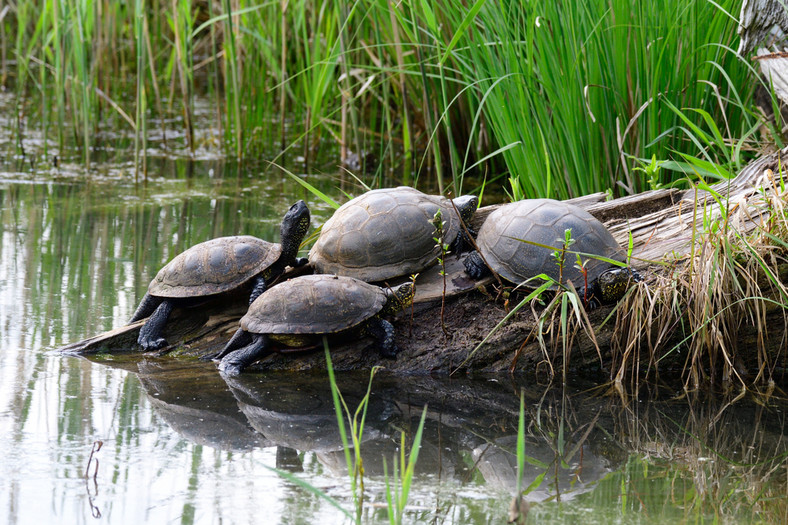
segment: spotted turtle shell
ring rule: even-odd
[[[369,282],[380,281],[422,271],[436,262],[440,254],[440,249],[434,239],[436,231],[432,221],[437,210],[441,210],[444,227],[444,241],[450,243],[460,230],[460,221],[449,199],[438,196],[428,195],[409,187],[372,190],[342,205],[324,225],[317,241],[309,253],[309,259],[319,273],[325,273],[350,276]]]
[[[332,334],[357,326],[381,311],[387,300],[387,295],[381,288],[353,278],[341,276],[320,274],[302,276],[291,279],[269,289],[254,301],[240,322],[241,328],[251,333],[268,334]]]
[[[504,278],[518,284],[543,272],[558,282],[559,278],[559,266],[552,250],[522,241],[530,241],[560,249],[564,242],[566,229],[571,229],[574,242],[569,248],[565,256],[563,282],[570,280],[577,287],[585,286],[585,279],[576,267],[576,252],[597,255],[619,261],[625,261],[625,255],[612,235],[602,223],[583,209],[565,202],[548,199],[530,199],[503,205],[487,217],[478,234],[477,244],[488,265]],[[611,263],[580,254],[587,270],[587,279],[589,283],[610,267]],[[529,281],[537,286],[542,282]]]
[[[149,286],[148,293],[154,296],[170,298],[185,298],[206,296],[230,291],[241,286],[270,267],[281,256],[282,246],[277,243],[271,243],[252,236],[232,236],[213,239],[196,245],[179,254],[160,270]]]

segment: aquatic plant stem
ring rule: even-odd
[[[191,32],[190,28],[194,25],[191,18],[191,0],[172,0],[172,6],[173,26],[175,41],[174,47],[176,56],[175,61],[182,103],[182,108],[188,148],[194,156],[194,133],[191,106],[191,53],[188,36]]]
[[[236,44],[236,37],[233,22],[233,11],[229,0],[223,0],[223,4],[226,17],[224,22],[225,32],[225,53],[224,57],[225,71],[229,70],[232,89],[230,96],[232,103],[232,110],[228,112],[233,116],[235,143],[235,156],[240,159],[243,157],[243,129],[241,124],[240,101],[240,95],[241,97],[238,67],[238,56]]]
[[[280,29],[280,78],[279,101],[280,147],[283,151],[286,147],[286,126],[285,124],[287,95],[286,94],[286,87],[288,79],[288,63],[287,58],[288,48],[287,41],[288,27],[286,15],[290,0],[280,0],[280,14],[281,18]]]
[[[139,182],[140,164],[140,151],[145,156],[146,154],[145,147],[140,148],[140,139],[145,140],[143,122],[145,118],[145,84],[144,80],[145,62],[145,50],[143,32],[145,0],[135,0],[135,18],[134,16],[135,28],[137,71],[138,71],[136,89],[135,134],[134,142],[135,164],[135,182]],[[143,176],[147,180],[147,173],[143,160]]]

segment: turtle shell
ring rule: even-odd
[[[435,241],[435,228],[432,221],[436,213],[440,208],[444,225],[444,242],[450,243],[461,229],[459,219],[450,200],[439,196],[428,195],[409,187],[397,187],[370,191],[343,204],[324,225],[317,241],[309,253],[309,259],[318,272],[350,276],[369,282],[379,281],[422,271],[436,262],[440,254],[440,250]]]
[[[282,248],[280,244],[267,242],[252,236],[232,236],[213,239],[196,245],[179,254],[160,270],[149,286],[148,293],[154,296],[170,298],[178,298],[201,297],[225,292],[238,288],[270,267],[281,256]]]
[[[584,286],[585,280],[578,268],[575,252],[581,252],[581,259],[585,264],[589,283],[610,267],[611,263],[583,255],[592,254],[619,261],[625,261],[625,254],[606,227],[589,213],[574,205],[550,199],[530,199],[504,205],[489,215],[480,229],[476,242],[488,265],[505,279],[518,284],[536,275],[543,273],[558,281],[559,277],[559,265],[553,254],[553,250],[525,242],[529,241],[559,249],[563,246],[566,229],[571,229],[572,237],[575,241],[567,250],[563,273],[563,283],[570,279],[576,287]]]
[[[307,275],[291,279],[269,289],[254,301],[240,322],[241,328],[251,333],[268,334],[328,334],[335,333],[357,326],[379,312],[387,302],[387,295],[381,288],[353,278],[330,275]]]

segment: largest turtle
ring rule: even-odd
[[[441,253],[436,237],[435,214],[441,211],[443,242],[451,245],[452,251],[459,252],[464,236],[461,220],[467,223],[477,208],[479,198],[470,195],[459,197],[452,201],[440,196],[428,195],[409,187],[397,187],[369,191],[343,204],[323,226],[319,238],[309,253],[309,260],[318,273],[323,273],[349,276],[369,282],[376,282],[423,271],[437,261]]]
[[[219,369],[225,374],[238,375],[245,367],[270,353],[271,339],[294,349],[320,343],[323,336],[333,336],[350,332],[363,335],[372,335],[382,357],[394,358],[397,352],[393,326],[380,316],[393,314],[411,303],[413,296],[413,283],[407,282],[392,290],[381,288],[351,277],[321,274],[296,277],[272,288],[256,299],[240,322],[240,328],[220,353],[212,357],[220,360]]]
[[[299,247],[309,227],[310,212],[302,199],[291,206],[281,223],[281,243],[271,243],[252,236],[236,236],[216,238],[196,245],[178,255],[160,270],[149,286],[147,292],[129,322],[149,317],[139,332],[138,343],[146,350],[155,350],[167,346],[167,342],[161,332],[174,306],[192,306],[203,302],[211,297],[251,285],[250,304],[289,266],[297,265],[296,257]]]
[[[626,255],[612,235],[602,223],[583,209],[565,202],[549,199],[529,199],[503,205],[489,215],[481,227],[476,241],[479,251],[472,252],[464,262],[467,273],[473,278],[478,279],[491,273],[490,268],[507,281],[520,285],[540,274],[545,274],[555,282],[549,288],[555,289],[569,281],[580,290],[581,297],[591,306],[615,302],[622,297],[631,280],[640,280],[640,276],[632,269],[613,263],[626,261]],[[571,230],[572,243],[566,247],[565,230]],[[564,252],[563,266],[554,254]],[[578,267],[576,254],[582,259],[582,270]]]

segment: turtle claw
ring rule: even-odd
[[[144,339],[138,340],[138,342],[146,352],[159,350],[164,347],[168,346],[168,342],[162,337],[154,339]]]
[[[465,268],[465,272],[474,280],[478,280],[490,273],[489,269],[484,262],[484,261],[477,251],[472,251],[463,262]]]
[[[228,376],[235,377],[240,375],[243,369],[241,364],[226,360],[222,360],[219,364],[218,368],[221,373]]]
[[[597,298],[593,296],[588,299],[586,306],[586,309],[590,311],[593,310],[600,308],[602,306],[600,302],[596,299]]]
[[[381,357],[392,360],[396,360],[399,350],[395,345],[391,348],[387,349],[380,349],[379,353]]]
[[[477,268],[471,267],[467,267],[466,265],[466,273],[473,279],[478,281],[481,276],[481,272],[476,269]]]

